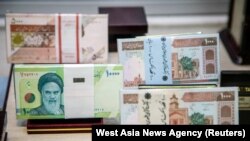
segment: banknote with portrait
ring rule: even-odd
[[[114,64],[48,64],[44,65],[36,64],[24,64],[26,65],[16,64],[14,68],[14,77],[16,105],[16,114],[18,119],[48,119],[63,118],[67,119],[74,118],[92,118],[96,117],[103,118],[118,118],[120,113],[119,108],[119,91],[122,87],[123,71],[122,65]]]

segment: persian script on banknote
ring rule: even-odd
[[[200,83],[213,84],[217,84],[219,79],[219,74],[220,70],[219,63],[219,38],[218,34],[184,34],[186,35],[158,36],[147,36],[138,38],[130,39],[118,39],[119,58],[120,63],[126,66],[132,66],[130,67],[124,67],[124,72],[129,72],[124,74],[124,87],[138,86],[140,84],[195,84]],[[140,54],[140,58],[136,57],[139,63],[136,63],[136,61],[130,61],[135,59],[134,54]]]
[[[106,63],[108,54],[108,16],[104,14],[92,14],[87,15],[81,14],[33,14],[11,13],[7,13],[6,16],[6,33],[7,41],[8,61],[11,63],[96,63]]]
[[[14,77],[16,101],[16,110],[17,118],[22,119],[36,119],[59,118],[92,118],[94,117],[119,118],[119,91],[122,87],[123,72],[123,68],[121,65],[109,64],[105,65],[97,64],[77,64],[39,65],[37,64],[31,65],[25,64],[27,65],[15,65],[14,70]]]
[[[121,124],[158,124],[181,125],[200,125],[223,124],[238,124],[238,87],[226,87],[222,88],[216,87],[218,88],[207,88],[203,89],[199,88],[187,89],[149,89],[137,90],[125,89],[121,90]]]

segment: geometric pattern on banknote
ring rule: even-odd
[[[138,104],[138,94],[124,94],[123,97],[123,101],[124,99],[123,103],[126,104]]]
[[[142,41],[135,41],[133,42],[122,42],[122,50],[143,50],[144,48],[143,44],[145,43]]]
[[[203,50],[203,66],[204,66],[203,70],[203,74],[214,74],[218,72],[217,68],[216,66],[218,65],[216,59],[217,59],[216,57],[217,55],[216,48],[215,46],[213,47],[204,47]]]
[[[205,46],[216,46],[217,44],[217,39],[214,37],[207,37],[205,38],[196,38],[180,39],[174,39],[173,43],[172,44],[173,47],[176,48],[188,46],[196,47]]]
[[[15,47],[55,47],[55,26],[53,25],[12,25],[10,26],[11,30],[11,43],[12,48]]]

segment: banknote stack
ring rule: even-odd
[[[159,36],[149,36],[127,39],[118,39],[119,62],[124,65],[124,87],[136,87],[140,84],[196,84],[201,83],[212,84],[217,84],[219,76],[220,71],[219,58],[219,38],[218,34],[200,34],[196,33],[194,34],[186,34]]]
[[[167,124],[172,125],[200,125],[223,124],[238,124],[238,87],[226,87],[222,88],[216,87],[218,88],[206,88],[172,89],[130,89],[125,89],[121,91],[121,124],[158,124],[163,125]]]
[[[8,13],[6,16],[6,30],[8,58],[8,63],[89,63],[100,64],[107,63],[108,55],[108,15],[104,14],[34,14],[12,13]]]
[[[8,62],[14,64],[14,82],[16,105],[16,111],[17,119],[27,119],[27,133],[50,133],[50,131],[57,132],[82,132],[91,131],[91,125],[96,124],[103,124],[103,118],[114,119],[119,119],[119,91],[123,86],[122,82],[123,76],[123,66],[118,64],[106,64],[108,60],[108,14],[56,14],[6,13],[6,30],[7,58]],[[58,118],[63,122],[58,122]],[[98,118],[100,122],[95,122]],[[80,119],[76,121],[72,119]]]
[[[16,109],[17,119],[60,119],[87,118],[118,118],[120,113],[119,106],[119,91],[122,87],[123,71],[122,65],[114,64],[39,64],[16,64],[14,67],[14,81],[15,87]]]
[[[238,87],[218,87],[220,75],[220,65],[219,38],[218,34],[187,33],[183,34],[148,36],[134,38],[120,39],[117,40],[118,44],[119,62],[124,66],[124,75],[123,84],[124,88],[120,92],[121,115],[120,120],[121,124],[150,124],[191,125],[230,124],[239,124],[238,91]]]
[[[95,15],[73,14],[18,14],[12,13],[6,15],[6,26],[8,61],[15,64],[14,69],[14,81],[16,104],[16,114],[18,119],[29,119],[27,129],[29,133],[40,133],[40,127],[44,127],[43,131],[52,129],[56,132],[65,128],[60,124],[46,122],[46,128],[42,122],[36,123],[31,120],[74,119],[105,118],[111,119],[120,119],[120,124],[238,124],[238,87],[228,87],[222,88],[214,86],[219,82],[220,67],[219,38],[218,34],[207,34],[195,33],[141,37],[117,40],[119,59],[120,64],[106,64],[108,59],[108,15],[102,14]],[[159,85],[175,85],[175,87],[157,89]],[[132,88],[139,88],[138,85],[145,85],[150,87],[142,89],[128,89]],[[86,124],[78,122],[81,127],[89,128]],[[68,122],[65,126],[76,126]],[[97,124],[103,124],[102,120]],[[188,84],[188,87],[181,87]],[[53,129],[51,125],[55,125]]]

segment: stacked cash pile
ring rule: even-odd
[[[104,14],[90,14],[86,15],[82,14],[33,14],[11,13],[7,13],[6,16],[6,33],[7,41],[8,61],[11,63],[96,63],[107,63],[108,55],[108,15]]]
[[[229,124],[238,124],[238,91],[237,87],[223,88],[206,88],[172,89],[147,89],[133,90],[129,89],[121,91],[121,124],[161,124],[182,125],[187,124],[194,125]]]
[[[106,64],[108,59],[108,14],[39,14],[17,13],[6,13],[6,29],[8,61],[15,64],[14,69],[15,96],[16,100],[16,113],[18,119],[68,119],[79,118],[83,119],[90,118],[115,118],[119,117],[119,90],[122,88],[123,68],[120,64]]]
[[[220,69],[219,34],[190,33],[170,35],[147,36],[117,40],[119,60],[120,64],[106,64],[108,59],[108,15],[58,14],[12,14],[6,14],[6,20],[8,60],[11,63],[45,63],[43,64],[15,64],[14,71],[16,108],[17,118],[22,119],[44,119],[103,118],[113,118],[120,119],[121,124],[238,124],[238,92],[237,87],[218,87],[220,74]],[[144,85],[151,89],[139,89],[139,85]],[[171,87],[158,89],[162,85]],[[212,83],[214,87],[210,87]]]
[[[178,35],[158,36],[149,36],[127,39],[119,39],[118,41],[119,59],[120,63],[124,65],[124,87],[136,87],[140,84],[191,84],[210,83],[217,84],[219,79],[220,69],[219,65],[220,61],[219,54],[219,38],[218,34],[200,34],[182,34]]]
[[[184,34],[148,36],[134,38],[118,39],[119,62],[124,66],[124,76],[123,83],[124,89],[120,91],[121,96],[120,100],[121,108],[121,124],[209,124],[239,124],[238,114],[238,87],[217,87],[219,83],[220,71],[219,34],[187,33]]]
[[[63,118],[67,119],[78,118],[115,118],[119,117],[119,91],[122,87],[123,69],[121,65],[105,64],[50,64],[52,65],[46,64],[16,64],[14,68],[15,87],[17,118],[22,119],[46,119]]]

